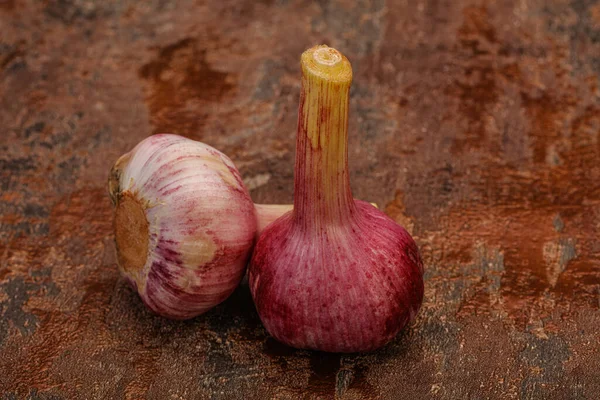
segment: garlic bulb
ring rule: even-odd
[[[257,230],[257,212],[236,168],[229,158],[210,146],[175,135],[163,134],[149,137],[141,142],[130,152],[121,157],[113,167],[109,180],[109,192],[115,206],[114,226],[119,268],[123,274],[137,290],[144,303],[157,314],[174,319],[187,319],[203,313],[226,299],[236,287],[243,276]],[[258,217],[261,227],[291,208],[291,206],[262,206]]]
[[[352,77],[350,62],[339,52],[326,46],[316,46],[306,51],[301,57],[302,83],[299,111],[295,173],[294,209],[269,225],[261,235],[256,245],[249,269],[250,288],[261,320],[270,334],[280,341],[293,347],[335,352],[353,352],[374,350],[390,341],[417,314],[423,299],[423,267],[417,246],[407,231],[370,204],[352,199],[347,162],[348,95]]]

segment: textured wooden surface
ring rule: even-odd
[[[590,0],[424,0],[320,1],[310,5],[295,1],[184,1],[0,0],[0,391],[2,398],[71,399],[279,398],[597,399],[600,391],[600,93],[600,3]],[[374,202],[413,233],[422,251],[426,269],[425,302],[417,321],[386,348],[371,354],[338,356],[291,350],[269,339],[255,312],[247,286],[243,284],[230,299],[208,314],[187,322],[173,322],[151,315],[117,273],[111,229],[112,211],[106,188],[107,171],[117,157],[152,132],[176,132],[208,143],[232,156],[257,202],[290,202],[292,198],[294,141],[299,84],[299,55],[314,43],[327,43],[346,53],[354,67],[350,129],[350,166],[355,197]]]

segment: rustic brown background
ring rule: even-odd
[[[313,4],[289,0],[244,1],[0,0],[0,392],[5,399],[100,399],[269,398],[597,399],[600,391],[600,95],[600,3],[590,0],[402,0],[320,1]],[[426,298],[419,318],[388,347],[371,354],[339,356],[289,349],[268,338],[255,312],[247,286],[241,286],[229,300],[207,314],[187,322],[173,322],[151,315],[117,273],[111,227],[112,211],[106,188],[107,172],[116,158],[152,132],[175,132],[203,141],[227,153],[237,164],[256,202],[292,202],[295,127],[299,87],[299,57],[304,48],[324,42],[342,50],[352,61],[355,74],[351,103],[350,166],[355,197],[374,202],[413,233],[421,248],[426,268]]]

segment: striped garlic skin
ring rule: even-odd
[[[137,145],[127,156],[128,160],[119,173],[117,197],[132,196],[142,205],[148,224],[148,252],[146,261],[141,269],[136,270],[120,267],[122,272],[136,288],[143,302],[157,314],[174,319],[187,319],[203,313],[226,299],[234,290],[243,276],[256,233],[256,218],[254,206],[237,170],[229,158],[208,145],[171,134],[161,134],[149,137]]]
[[[307,228],[303,221],[295,220],[292,213],[286,214],[267,227],[255,247],[249,271],[249,284],[257,310],[264,325],[270,334],[281,342],[296,348],[345,353],[371,351],[383,346],[394,338],[402,328],[415,318],[421,306],[424,294],[423,263],[416,244],[407,231],[369,203],[354,200],[356,211],[349,223]]]
[[[302,75],[296,144],[296,159],[294,175],[294,209],[266,227],[256,244],[249,269],[249,285],[259,315],[268,332],[278,340],[293,347],[331,352],[353,352],[372,351],[386,344],[415,317],[422,303],[424,290],[422,261],[416,244],[407,231],[379,210],[366,202],[353,200],[348,172],[348,128],[349,94],[352,77],[350,61],[338,51],[327,46],[315,46],[301,54]]]

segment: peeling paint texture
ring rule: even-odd
[[[600,4],[592,0],[455,0],[263,1],[0,0],[0,398],[5,399],[552,399],[598,399],[600,383]],[[112,162],[146,136],[158,132],[178,133],[216,147],[233,158],[257,203],[288,203],[292,201],[294,151],[302,51],[319,42],[338,48],[353,62],[354,76],[350,105],[349,160],[354,196],[374,203],[415,235],[425,262],[425,301],[417,320],[386,347],[374,353],[350,355],[324,354],[290,349],[269,338],[259,321],[246,283],[219,307],[191,321],[171,322],[151,314],[117,272],[112,230],[112,209],[105,185]]]

